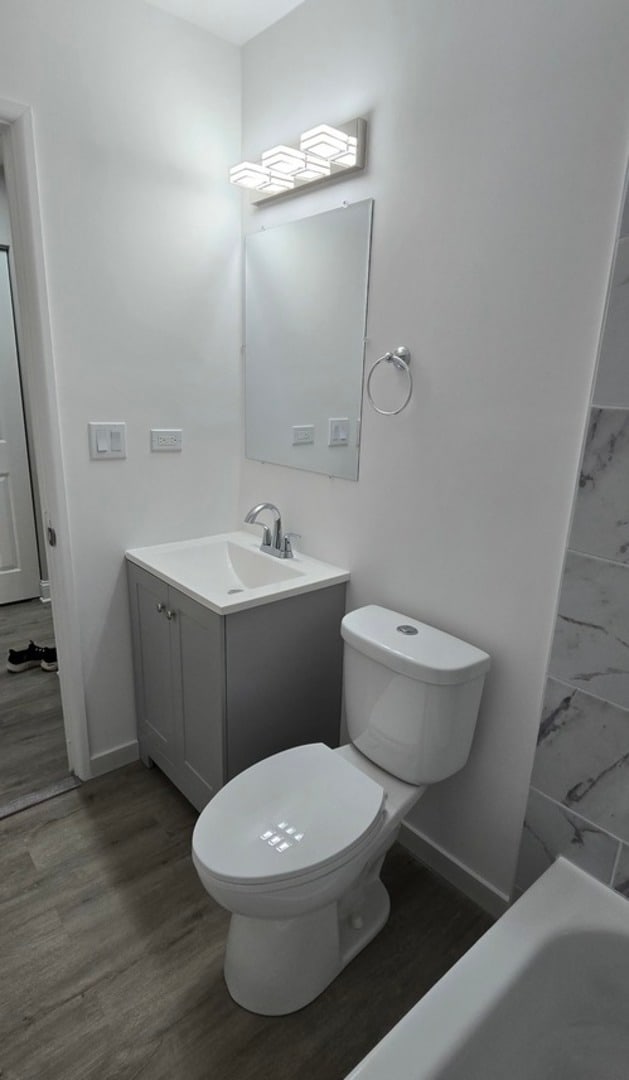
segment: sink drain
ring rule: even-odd
[[[232,588],[227,591],[229,596],[230,595],[240,593],[244,591],[242,588]]]

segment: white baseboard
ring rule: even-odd
[[[417,860],[432,870],[494,917],[499,918],[509,906],[509,897],[491,885],[438,846],[434,845],[408,823],[403,823],[400,834],[399,841]]]
[[[135,761],[139,758],[139,749],[137,739],[108,750],[91,756],[90,763],[92,777],[100,776],[106,773],[122,767]]]
[[[49,581],[40,580],[40,601],[43,603],[50,603],[51,599],[50,592],[50,585]]]

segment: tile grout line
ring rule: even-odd
[[[589,690],[584,689],[566,680],[553,675],[549,671],[548,679],[558,683],[567,688],[605,704],[607,704],[629,715],[629,708],[618,703],[610,699],[602,697]]]
[[[529,789],[548,801],[555,806],[582,821],[586,824],[592,827],[598,832],[603,834],[622,845],[629,844],[629,840],[623,838],[598,824],[598,823],[586,817],[582,814],[535,787],[531,784]]]
[[[580,551],[569,546],[566,550],[567,554],[571,554],[581,558],[591,559],[591,560],[624,569],[629,571],[629,563],[621,562],[607,557]]]

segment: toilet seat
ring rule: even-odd
[[[281,888],[327,874],[353,857],[381,827],[385,794],[381,786],[323,744],[313,744],[284,751],[256,764],[230,781],[203,810],[194,829],[192,845],[195,858],[216,881],[238,887]]]

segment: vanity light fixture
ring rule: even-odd
[[[350,136],[340,129],[332,127],[326,124],[322,124],[303,133],[300,138],[300,150],[310,152],[321,158],[334,161],[347,152]]]
[[[271,172],[267,180],[258,186],[257,190],[268,196],[284,193],[292,190],[295,186],[294,180],[292,176],[288,176],[279,172]]]
[[[230,169],[230,182],[253,190],[252,203],[257,204],[333,180],[364,168],[365,152],[366,121],[360,117],[346,123],[336,126],[321,124],[307,130],[300,135],[297,146],[288,144],[279,144],[263,152],[259,162],[244,161]]]
[[[296,180],[313,181],[331,175],[331,166],[329,161],[322,159],[310,154],[306,154],[304,164],[300,171],[294,174]]]
[[[283,145],[279,145],[262,153],[262,165],[278,173],[289,175],[296,173],[304,167],[306,159],[305,153],[292,147]]]
[[[352,167],[356,166],[358,154],[358,141],[356,137],[349,136],[347,144],[342,153],[336,156],[333,160],[336,165],[341,165],[346,168]]]
[[[270,179],[270,170],[257,163],[245,161],[230,168],[229,177],[231,183],[250,189],[258,189]]]

